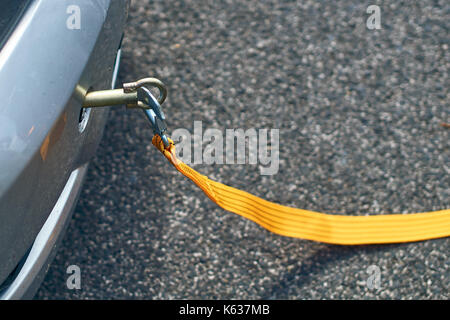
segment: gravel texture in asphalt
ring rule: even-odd
[[[448,1],[271,1],[133,1],[123,44],[122,81],[131,81],[150,75],[162,79],[169,86],[169,96],[164,106],[170,131],[184,127],[192,133],[194,121],[202,121],[204,128],[280,129],[280,159],[278,174],[269,176],[260,175],[258,165],[198,164],[193,167],[209,177],[278,203],[323,212],[353,215],[419,212],[450,208],[449,130],[439,123],[450,122],[448,70],[450,66],[449,41],[450,18]],[[278,299],[449,299],[449,238],[406,244],[363,246],[337,246],[278,236],[234,214],[221,210],[190,182],[175,170],[151,144],[152,131],[140,111],[112,110],[97,156],[93,159],[79,203],[64,240],[36,298],[43,299],[137,298],[156,299],[189,298]],[[368,30],[366,7],[377,3],[381,9],[381,30]],[[81,290],[68,290],[66,267],[77,264],[81,270]],[[366,282],[380,270],[380,287],[370,289]],[[377,266],[371,274],[367,268]]]

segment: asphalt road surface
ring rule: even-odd
[[[198,164],[193,168],[212,178],[282,204],[318,211],[353,215],[422,212],[450,207],[449,129],[439,124],[450,121],[448,88],[450,11],[448,1],[258,1],[188,1],[135,1],[132,5],[123,45],[122,81],[130,81],[150,75],[162,79],[169,86],[169,97],[163,106],[168,118],[169,132],[183,127],[193,133],[193,121],[202,121],[203,128],[280,129],[280,159],[278,174],[269,176],[260,175],[258,165]],[[151,299],[261,299],[449,299],[449,238],[406,244],[365,246],[337,246],[278,236],[241,217],[218,208],[189,181],[176,171],[150,143],[152,131],[140,111],[112,110],[97,156],[93,159],[79,203],[60,249],[36,297],[40,299],[110,299],[114,298]],[[369,30],[366,26],[368,4],[379,4],[381,9],[381,30]],[[68,265],[79,265],[81,272],[81,290],[69,290],[66,286]]]

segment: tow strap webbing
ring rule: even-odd
[[[327,214],[285,206],[267,201],[244,191],[214,181],[192,169],[177,158],[173,141],[169,139],[171,145],[166,149],[159,135],[155,135],[151,142],[159,149],[178,171],[191,180],[214,202],[225,210],[232,212],[251,220],[268,230],[279,235],[341,245],[354,245],[411,242],[444,237],[448,237],[450,233],[450,209],[431,212],[408,214],[399,214],[360,216],[351,216]]]

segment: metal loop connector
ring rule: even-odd
[[[165,133],[167,131],[167,127],[165,121],[165,116],[158,101],[146,87],[142,87],[138,89],[138,96],[143,99],[146,104],[151,108],[147,109],[143,109],[143,111],[150,122],[153,130],[154,134],[158,134],[163,142],[165,147],[169,147],[169,141]]]

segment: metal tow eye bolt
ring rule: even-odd
[[[150,87],[155,87],[159,89],[159,95],[157,99],[158,103],[162,104],[165,100],[167,96],[167,90],[164,84],[159,79],[153,78],[145,78],[134,82],[128,83],[124,83],[121,89],[104,90],[88,92],[85,97],[82,107],[84,108],[99,107],[104,107],[116,105],[126,105],[127,108],[135,108],[150,109],[151,107],[143,101],[146,98],[140,92],[139,88],[147,86]]]
[[[134,82],[128,83],[124,83],[122,89],[103,90],[90,92],[86,94],[83,104],[83,108],[100,107],[106,107],[116,105],[126,105],[127,108],[139,108],[143,110],[152,127],[154,133],[159,135],[164,143],[165,147],[169,147],[169,141],[165,133],[168,130],[165,122],[165,116],[160,105],[165,101],[167,94],[167,90],[164,84],[159,80],[155,78],[145,78]],[[159,94],[158,98],[155,98],[147,87],[155,87],[159,89]]]

